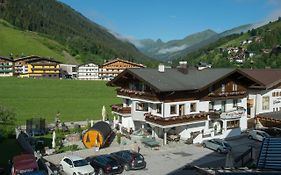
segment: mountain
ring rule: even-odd
[[[126,41],[119,40],[105,28],[91,21],[67,5],[55,0],[0,0],[0,17],[20,29],[26,31],[38,32],[38,34],[53,40],[64,46],[70,54],[81,62],[86,62],[93,61],[97,63],[103,63],[105,59],[109,59],[119,57],[146,64],[152,64],[156,62],[143,54],[132,44]]]
[[[190,52],[175,60],[174,59],[174,64],[181,60],[186,60],[191,65],[195,65],[200,62],[204,62],[211,63],[215,67],[230,67],[253,68],[265,68],[269,67],[274,68],[281,68],[281,26],[281,18],[273,22],[270,22],[267,24],[258,28],[248,30],[247,32],[236,34],[238,33],[225,36],[220,38],[216,41],[202,47],[192,52]]]
[[[139,50],[148,56],[157,58],[161,60],[166,60],[171,59],[172,55],[175,55],[185,49],[191,46],[207,39],[217,34],[217,33],[211,30],[204,30],[206,31],[199,32],[188,36],[182,39],[178,40],[172,40],[167,42],[163,42],[160,38],[156,41],[149,39],[139,40],[140,44],[138,47]]]
[[[70,55],[65,47],[59,43],[55,41],[45,37],[39,35],[35,32],[30,32],[18,30],[18,29],[7,22],[3,20],[0,20],[0,35],[1,43],[5,43],[0,45],[0,56],[10,56],[17,57],[31,55],[40,55],[40,56],[56,58],[56,60],[60,61],[64,63],[75,64],[79,64],[80,62]]]

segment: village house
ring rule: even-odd
[[[96,80],[100,79],[99,74],[99,66],[93,63],[89,63],[87,64],[83,64],[78,66],[77,71],[77,78],[80,80]]]
[[[8,58],[2,57],[0,57],[0,77],[14,76],[13,75],[13,60]]]
[[[104,63],[101,67],[99,74],[101,79],[106,80],[111,80],[118,75],[123,71],[128,68],[144,68],[145,66],[141,64],[139,64],[118,58],[111,61]]]
[[[167,138],[171,133],[180,135],[181,140],[188,140],[192,143],[201,143],[203,140],[213,138],[224,138],[239,135],[247,129],[247,115],[254,117],[253,107],[257,109],[253,104],[252,99],[255,98],[254,93],[258,94],[262,93],[260,88],[264,87],[263,82],[253,77],[249,70],[243,70],[227,68],[215,69],[206,69],[200,70],[193,68],[189,68],[183,61],[178,69],[166,69],[162,64],[158,69],[127,69],[107,84],[118,87],[117,92],[117,96],[123,99],[123,104],[113,105],[112,109],[115,114],[119,116],[119,121],[124,128],[130,128],[135,130],[141,127],[150,127],[152,130],[152,135],[157,138],[162,138],[165,145],[167,142]],[[265,112],[270,111],[273,107],[268,109],[267,104],[269,99],[267,97],[257,101],[258,105],[264,104],[267,109],[259,112]],[[251,111],[247,113],[247,108]]]
[[[14,75],[17,76],[21,77],[44,78],[59,78],[60,72],[60,67],[59,64],[61,63],[50,58],[46,58],[38,56],[32,56],[34,55],[20,58],[14,60]]]

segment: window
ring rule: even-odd
[[[156,110],[157,114],[161,114],[162,112],[162,104],[160,103],[161,104],[156,104]]]
[[[171,105],[170,108],[170,114],[176,114],[176,105]]]
[[[274,98],[276,96],[275,92],[273,92],[272,95]]]
[[[70,159],[66,158],[64,160],[68,165],[72,165],[72,161]]]
[[[233,99],[233,108],[238,106],[238,100],[237,99]]]
[[[223,92],[224,94],[225,90],[225,84],[222,84],[221,88],[221,92]]]
[[[209,102],[209,110],[214,110],[214,101],[210,101],[212,102]]]
[[[240,124],[240,120],[235,120],[233,121],[227,121],[227,129],[238,128],[239,128]]]
[[[269,96],[266,96],[262,98],[262,110],[269,110]]]
[[[233,83],[232,91],[237,91],[237,84],[235,83]]]
[[[148,111],[148,103],[136,103],[136,111]]]
[[[190,112],[196,112],[197,111],[196,107],[197,109],[196,103],[191,103],[190,106]]]

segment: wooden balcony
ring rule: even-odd
[[[116,104],[111,106],[113,112],[115,112],[121,114],[131,114],[131,107],[123,107],[122,104]]]
[[[236,97],[236,98],[243,97],[247,95],[246,92],[247,91],[233,91],[229,92],[220,92],[218,93],[212,92],[208,94],[208,97],[214,99],[233,98]]]
[[[117,95],[125,96],[133,98],[138,98],[152,100],[158,100],[156,95],[148,92],[140,91],[133,90],[120,88],[115,91],[117,91]]]
[[[171,125],[173,125],[185,123],[189,123],[199,121],[204,121],[208,119],[208,117],[209,113],[205,112],[201,112],[197,114],[183,115],[184,116],[167,117],[165,118],[153,115],[150,113],[146,113],[145,116],[145,120],[149,122],[164,126]]]

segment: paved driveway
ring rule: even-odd
[[[127,175],[156,175],[168,174],[172,175],[183,174],[192,174],[196,175],[196,171],[191,173],[191,170],[184,168],[188,165],[197,165],[201,167],[221,167],[225,165],[225,161],[226,155],[217,153],[212,150],[210,150],[199,145],[188,145],[181,143],[171,143],[168,145],[166,145],[160,148],[160,150],[152,150],[148,148],[141,148],[141,152],[144,156],[147,163],[147,168],[142,170],[130,171],[126,172],[125,170],[122,174]],[[256,141],[250,140],[245,136],[240,137],[228,141],[233,149],[232,151],[235,158],[240,155],[247,150],[251,146],[259,147],[261,143]],[[117,150],[108,150],[107,151],[103,151],[100,153],[109,153]],[[125,147],[122,149],[129,149],[129,147]]]

